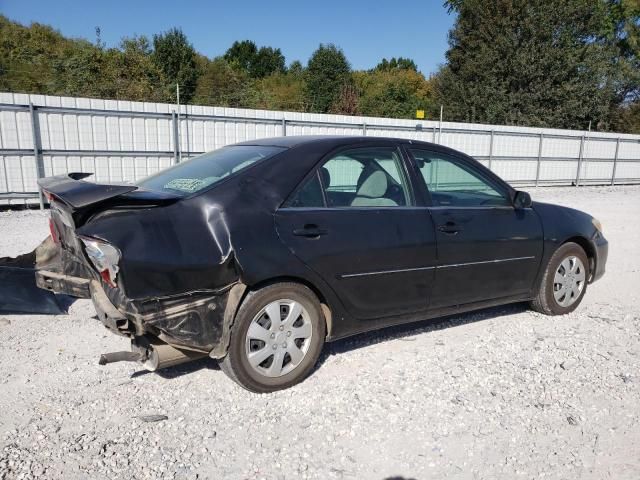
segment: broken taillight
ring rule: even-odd
[[[113,287],[116,287],[116,278],[119,271],[119,267],[120,253],[116,247],[106,242],[87,237],[79,237],[83,243],[85,248],[85,253],[104,281]]]

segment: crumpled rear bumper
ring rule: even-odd
[[[90,295],[97,315],[106,328],[119,335],[130,336],[138,336],[144,333],[142,326],[135,323],[130,323],[127,317],[123,314],[112,304],[101,285],[97,280],[92,280],[89,284]]]
[[[46,270],[38,270],[36,274],[36,282],[39,287],[56,293],[63,293],[80,298],[91,298],[98,317],[107,329],[114,333],[132,338],[148,334],[155,336],[171,345],[204,352],[218,351],[225,336],[225,312],[230,291],[233,285],[218,291],[197,291],[169,297],[135,300],[127,299],[116,289],[106,290],[98,279],[88,279]]]
[[[50,292],[64,294],[78,298],[91,298],[90,287],[90,280],[83,278],[60,274],[52,271],[38,270],[35,274],[37,286],[42,289],[52,291]]]
[[[67,305],[65,300],[52,294],[49,288],[41,289],[36,283],[36,269],[41,267],[48,269],[48,266],[59,263],[59,250],[55,245],[51,237],[47,237],[40,245],[30,252],[14,257],[0,257],[0,313],[17,314],[39,314],[56,315],[65,313]]]

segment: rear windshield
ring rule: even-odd
[[[243,169],[259,161],[270,157],[285,150],[285,148],[270,146],[228,146],[190,159],[148,177],[136,184],[141,187],[148,190],[163,191],[183,196],[187,196],[198,192]]]

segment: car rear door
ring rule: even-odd
[[[513,206],[508,188],[465,157],[444,153],[424,147],[409,147],[410,151],[430,196],[432,205],[429,209],[435,224],[438,254],[438,261],[431,303],[432,308],[456,306],[486,300],[525,295],[532,289],[541,259],[543,244],[542,225],[535,211],[531,208],[517,209]]]
[[[341,300],[347,311],[356,319],[371,319],[423,311],[427,309],[433,283],[436,254],[435,236],[428,210],[415,204],[405,162],[395,143],[386,140],[372,146],[343,149],[327,156],[314,171],[310,172],[299,188],[276,214],[276,225],[280,237],[290,250],[325,280]]]

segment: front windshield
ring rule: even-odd
[[[270,157],[285,150],[285,148],[272,146],[237,145],[225,147],[190,159],[141,180],[137,185],[148,190],[162,191],[183,196],[194,194],[243,169],[256,162]]]

